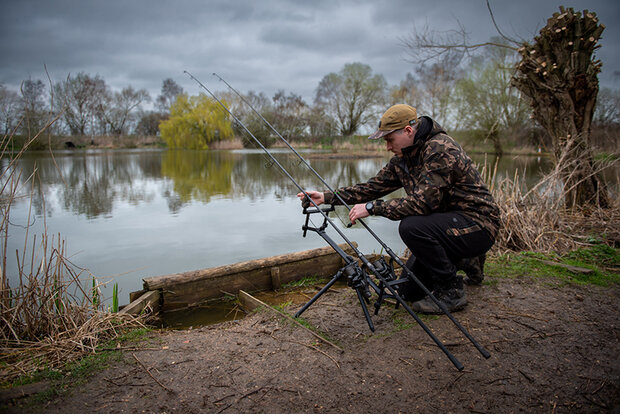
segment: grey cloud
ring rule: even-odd
[[[406,60],[399,39],[408,35],[414,27],[430,26],[447,30],[455,27],[459,20],[477,42],[495,34],[484,0],[450,0],[430,2],[419,0],[360,1],[350,0],[333,1],[265,0],[260,2],[225,0],[180,0],[169,2],[106,0],[21,0],[0,2],[0,54],[4,58],[0,70],[0,82],[14,88],[29,76],[45,80],[44,63],[55,81],[62,79],[69,73],[85,72],[102,76],[111,87],[118,89],[128,85],[149,90],[153,98],[158,94],[163,78],[172,77],[192,94],[199,90],[182,72],[187,69],[216,89],[222,86],[212,80],[211,72],[220,72],[240,90],[263,92],[271,97],[279,88],[296,93],[311,101],[318,83],[326,73],[340,70],[345,63],[360,61],[370,65],[375,73],[382,73],[390,83],[397,83],[414,68]],[[519,2],[491,0],[497,21],[509,34],[522,33],[524,37],[531,37],[559,7],[555,1],[524,0]],[[604,62],[601,80],[613,86],[620,56],[615,46],[620,36],[615,24],[620,8],[616,1],[582,0],[569,2],[576,9],[588,8],[596,11],[607,26],[599,55]]]

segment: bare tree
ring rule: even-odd
[[[426,114],[440,121],[444,126],[451,121],[450,112],[454,108],[452,96],[452,91],[457,80],[459,79],[461,72],[458,67],[460,59],[459,55],[451,54],[447,54],[442,56],[440,61],[429,65],[423,64],[415,70],[417,85],[417,105],[419,112]]]
[[[92,77],[84,73],[80,73],[73,78],[69,76],[65,81],[57,83],[54,87],[56,95],[56,105],[59,110],[63,111],[63,118],[69,129],[71,135],[77,135],[82,136],[86,135],[89,124],[92,125],[92,120],[96,113],[98,107],[106,92],[106,82],[97,75]]]
[[[17,126],[19,120],[20,102],[18,94],[14,91],[7,89],[4,85],[0,85],[0,126],[3,136],[9,135]]]
[[[156,106],[161,112],[168,113],[170,112],[170,108],[176,99],[178,95],[184,93],[183,88],[179,85],[171,78],[166,78],[168,79],[164,79],[161,90],[161,94],[156,98]]]
[[[103,102],[99,105],[98,112],[98,116],[105,126],[106,130],[115,135],[120,135],[128,133],[130,124],[135,120],[135,111],[141,104],[150,100],[148,92],[144,89],[136,90],[129,86],[122,89],[121,92],[107,93]]]
[[[360,127],[375,119],[377,106],[384,106],[386,102],[387,83],[382,75],[378,74],[373,75],[371,67],[360,63],[351,63],[345,65],[339,73],[331,73],[325,76],[318,85],[315,98],[315,104],[324,108],[337,122],[342,135],[352,135],[357,132]]]
[[[21,86],[21,115],[23,118],[22,131],[25,135],[30,136],[40,131],[44,126],[47,113],[46,114],[45,101],[45,84],[40,80],[35,81],[28,79],[23,82]]]
[[[308,113],[308,106],[301,96],[291,93],[287,96],[284,90],[280,90],[273,96],[274,110],[274,127],[286,138],[299,137],[304,135],[307,123]]]
[[[401,81],[399,85],[395,86],[390,89],[390,104],[392,105],[402,103],[408,104],[415,107],[418,103],[418,95],[419,95],[417,83],[418,83],[415,77],[411,73],[407,73],[405,79]]]

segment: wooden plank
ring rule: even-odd
[[[143,289],[138,291],[132,292],[130,292],[129,297],[129,301],[130,303],[134,301],[147,292],[147,291]]]
[[[240,290],[238,294],[238,298],[241,306],[243,310],[247,312],[251,312],[257,308],[263,306],[267,307],[267,305],[263,302],[253,296],[242,290]]]
[[[163,310],[165,311],[203,302],[223,296],[223,291],[235,294],[241,289],[252,292],[270,290],[272,289],[272,283],[271,268],[261,268],[240,273],[225,275],[214,278],[198,279],[178,284],[162,290],[163,298]],[[314,259],[310,259],[278,266],[282,285],[308,276],[329,277],[333,276],[343,265],[339,256],[327,255]]]
[[[316,259],[320,257],[329,255],[337,257],[336,261],[341,259],[331,247],[325,247],[309,250],[243,262],[211,268],[174,274],[147,278],[143,279],[144,285],[144,289],[148,290],[165,289],[186,282],[195,281],[201,279],[211,279],[237,273],[243,273],[264,268],[269,268],[302,261],[310,259]],[[348,254],[352,254],[352,249],[346,244],[339,245]]]
[[[272,290],[276,290],[280,289],[281,285],[280,272],[280,268],[278,267],[272,267],[271,270],[271,281],[272,287],[271,285]]]
[[[331,277],[344,265],[343,260],[331,247],[327,247],[251,261],[202,270],[149,278],[144,279],[144,286],[146,290],[161,290],[163,297],[162,311],[166,311],[184,307],[221,297],[227,292],[235,294],[241,289],[252,292],[270,290],[277,286],[301,279],[308,276]],[[350,246],[344,244],[339,247],[349,254],[354,254]]]
[[[141,296],[137,299],[133,301],[122,309],[119,313],[124,314],[122,313],[128,314],[137,315],[141,313],[149,305],[155,312],[159,311],[160,291],[148,291]]]

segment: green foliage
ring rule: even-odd
[[[296,288],[313,286],[325,280],[326,279],[316,276],[308,276],[298,280],[292,281],[288,283],[282,285],[282,288]]]
[[[113,288],[112,307],[111,311],[116,314],[119,310],[118,288],[118,283],[114,283]]]
[[[96,280],[93,276],[92,281],[92,304],[94,309],[97,309],[100,303],[99,292],[99,290],[96,283]]]
[[[161,122],[159,126],[162,138],[170,148],[201,149],[208,149],[211,142],[229,139],[233,138],[233,131],[229,119],[217,102],[203,94],[189,97],[185,94],[180,94],[170,108],[170,119]]]

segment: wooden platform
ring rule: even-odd
[[[125,308],[130,308],[130,313],[140,313],[144,307],[137,302],[148,304],[155,310],[167,311],[192,306],[210,300],[221,298],[227,294],[235,295],[241,290],[252,292],[279,289],[281,285],[312,276],[329,278],[334,275],[344,264],[343,259],[330,247],[320,248],[205,269],[142,279],[144,289],[130,294],[130,304]],[[159,292],[159,304],[154,306],[153,299],[154,295],[147,296],[150,300],[146,301],[144,295],[149,292]],[[346,243],[339,246],[349,255],[353,255],[353,250]]]

